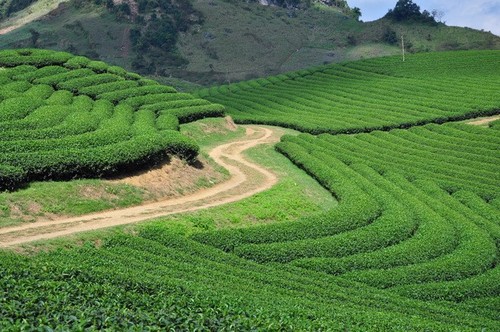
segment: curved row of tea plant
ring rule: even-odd
[[[377,58],[304,70],[267,78],[204,89],[197,92],[200,97],[225,105],[228,113],[239,123],[263,123],[288,127],[313,134],[326,133],[354,133],[403,128],[430,123],[438,123],[500,113],[500,51],[471,51],[421,54],[412,55],[403,63],[399,57]]]
[[[324,214],[297,222],[268,225],[245,229],[214,231],[192,235],[195,240],[261,263],[279,263],[327,273],[406,296],[431,301],[451,301],[462,302],[474,299],[500,297],[500,271],[498,267],[500,242],[500,192],[500,139],[496,130],[452,123],[443,125],[432,124],[405,130],[398,129],[387,132],[377,132],[352,135],[313,135],[285,136],[277,146],[278,150],[314,177],[340,200],[339,206]]]
[[[209,116],[219,116],[223,114],[223,107],[184,93],[178,93],[171,87],[160,85],[156,82],[126,71],[119,67],[62,52],[24,49],[0,51],[0,104],[0,190],[17,188],[20,184],[34,180],[79,177],[96,177],[154,162],[163,158],[167,154],[175,154],[188,159],[195,157],[199,151],[196,143],[178,132],[178,124]]]
[[[108,238],[99,249],[91,245],[78,248],[41,253],[31,258],[0,253],[0,330],[7,331],[28,329],[77,330],[223,330],[310,331],[327,330],[331,331],[402,330],[407,331],[494,330],[498,323],[480,310],[473,312],[449,303],[429,303],[408,298],[314,271],[287,266],[268,266],[255,263],[171,233],[158,224],[144,227],[137,236],[121,235]]]

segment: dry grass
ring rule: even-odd
[[[36,20],[46,15],[58,7],[62,3],[70,1],[68,0],[39,0],[30,6],[2,22],[0,25],[0,36],[23,26]]]

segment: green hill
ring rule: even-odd
[[[400,52],[398,44],[399,35],[404,34],[407,40],[407,47],[410,52],[418,52],[465,49],[500,49],[500,38],[492,34],[466,28],[448,27],[443,24],[433,24],[418,21],[396,22],[386,18],[367,23],[360,22],[344,7],[330,6],[314,3],[310,7],[284,8],[277,6],[263,6],[256,2],[217,0],[207,1],[195,0],[188,2],[165,2],[166,8],[151,1],[129,2],[138,6],[117,5],[107,9],[104,1],[72,0],[61,5],[48,16],[0,37],[0,48],[27,47],[38,47],[67,51],[118,65],[137,72],[163,78],[174,77],[200,84],[226,83],[258,77],[267,76],[327,63],[396,54]]]
[[[68,239],[64,248],[24,255],[0,250],[0,330],[228,330],[299,331],[494,331],[498,327],[500,216],[500,141],[498,121],[485,128],[446,121],[498,112],[498,51],[419,53],[403,63],[399,58],[387,57],[326,66],[200,91],[199,95],[222,100],[236,116],[260,123],[276,118],[284,125],[293,125],[298,117],[304,124],[303,131],[330,132],[315,136],[308,133],[283,137],[276,149],[321,184],[339,202],[333,208],[292,221],[268,222],[260,225],[206,227],[214,214],[183,215],[139,225],[128,231],[91,235],[92,242],[72,244]],[[125,83],[129,75],[139,83],[142,79],[122,69],[119,81],[83,86],[82,82],[106,79],[117,69],[85,58],[51,52],[50,63],[61,65],[45,67],[47,51],[24,50],[0,53],[5,73],[17,72],[4,77],[3,95],[15,92],[41,95],[55,85],[61,90],[47,97],[71,100],[72,104],[89,103],[86,94],[114,105],[125,94],[124,106],[135,107],[151,96],[130,97],[145,90],[140,86],[114,93],[94,91]],[[161,110],[154,103],[136,111],[136,118],[152,123],[147,111]],[[5,107],[2,112],[13,118],[24,116],[24,111]],[[85,72],[84,78],[61,79],[48,73],[56,70],[66,77]],[[2,142],[1,149],[17,148],[17,142]],[[161,91],[160,100],[177,93]],[[44,140],[25,145],[35,149]],[[132,128],[152,130],[134,123]],[[156,84],[153,89],[170,89]],[[40,86],[28,86],[40,79]],[[250,209],[244,200],[240,207]],[[84,68],[68,70],[78,64]],[[90,74],[99,67],[103,72]]]
[[[24,183],[35,180],[81,177],[97,177],[122,171],[164,159],[167,154],[176,154],[188,159],[194,158],[198,152],[197,144],[179,133],[179,122],[187,122],[207,116],[219,116],[223,114],[223,107],[184,93],[178,93],[172,87],[159,85],[156,81],[145,79],[122,68],[68,53],[34,49],[0,51],[0,157],[0,190],[15,188]]]
[[[239,123],[263,123],[289,127],[314,134],[323,133],[349,133],[402,128],[433,122],[439,123],[498,113],[500,108],[499,90],[500,86],[500,51],[455,51],[445,52],[422,53],[409,56],[403,62],[400,56],[383,57],[318,67],[274,76],[198,90],[197,95],[226,106],[228,112]]]

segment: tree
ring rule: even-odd
[[[36,30],[32,28],[28,30],[29,31],[31,35],[31,41],[32,47],[36,47],[40,36],[40,33]]]
[[[400,21],[412,19],[419,19],[421,16],[420,7],[411,0],[399,0],[396,4],[394,9],[389,11],[385,16],[395,20]]]
[[[442,22],[442,20],[445,14],[443,11],[435,9],[434,8],[431,12],[431,15],[436,22]]]
[[[355,8],[352,8],[351,12],[353,17],[357,20],[362,16],[361,9],[357,7],[353,7]]]
[[[396,4],[394,9],[388,11],[385,17],[391,19],[395,21],[407,21],[411,20],[435,25],[437,23],[436,18],[438,15],[441,19],[443,14],[442,14],[436,10],[432,12],[425,10],[422,12],[420,11],[420,7],[411,0],[399,0]]]

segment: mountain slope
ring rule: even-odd
[[[395,23],[387,19],[364,23],[358,21],[338,8],[316,4],[304,9],[263,6],[256,2],[217,0],[208,1],[196,0],[189,2],[167,1],[167,7],[156,7],[147,1],[119,3],[109,10],[102,1],[72,0],[38,21],[34,22],[0,37],[0,48],[5,48],[33,46],[69,51],[122,66],[144,74],[166,77],[172,76],[206,85],[271,75],[321,64],[356,59],[396,54],[400,52],[398,42],[400,34],[406,35],[408,51],[413,52],[464,49],[500,49],[500,38],[492,34],[466,28],[448,27],[443,24],[411,23]],[[161,26],[166,32],[156,36],[148,32],[154,17],[163,22]],[[152,40],[165,39],[166,43],[160,47],[143,44],[147,39]],[[180,21],[168,13],[175,9],[176,17],[183,17]]]

